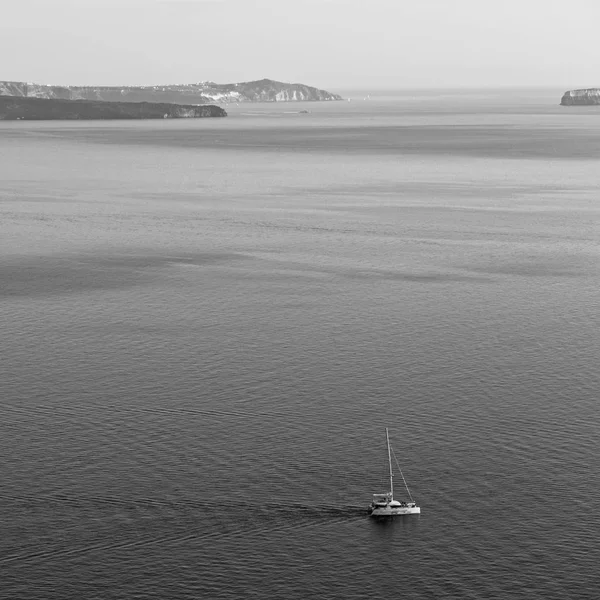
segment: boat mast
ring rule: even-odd
[[[388,428],[386,428],[386,437],[388,453],[389,470],[390,480],[390,492],[391,500],[393,500],[393,476],[391,458],[391,453],[390,448]]]

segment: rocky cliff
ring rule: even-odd
[[[185,118],[220,117],[228,116],[226,112],[222,107],[210,105],[198,106],[167,103],[148,103],[92,101],[88,100],[71,100],[28,97],[0,96],[0,120],[65,120],[136,119]]]
[[[600,105],[600,88],[589,88],[587,89],[581,89],[568,91],[562,96],[560,104],[565,106],[578,105]]]
[[[0,96],[16,96],[33,98],[130,102],[149,102],[193,104],[244,102],[307,101],[324,101],[341,100],[340,96],[312,87],[301,84],[290,84],[265,79],[258,81],[227,84],[219,84],[208,82],[189,84],[153,86],[103,87],[56,86],[19,82],[0,81]]]

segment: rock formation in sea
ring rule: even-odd
[[[151,102],[191,104],[255,102],[296,101],[330,101],[343,99],[338,95],[302,84],[291,84],[264,79],[259,81],[225,84],[219,84],[212,82],[151,86],[58,86],[19,82],[0,81],[0,96],[14,96],[52,99],[133,102]]]
[[[181,105],[169,103],[129,102],[117,102],[55,99],[28,97],[0,96],[0,120],[65,120],[138,119],[185,118],[220,117],[228,116],[226,112],[222,107],[211,105]]]
[[[586,89],[580,89],[567,91],[562,96],[560,104],[565,106],[578,105],[600,105],[600,88],[588,88]]]

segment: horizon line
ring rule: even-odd
[[[290,85],[303,85],[327,91],[333,90],[342,91],[370,91],[374,92],[393,91],[444,90],[450,91],[485,90],[546,90],[563,89],[567,91],[571,90],[600,88],[600,85],[571,85],[563,83],[525,84],[510,83],[481,85],[467,83],[450,85],[414,84],[402,85],[370,84],[362,83],[333,85],[324,87],[300,82],[288,81],[264,77],[260,79],[251,79],[221,83],[211,80],[163,83],[112,83],[81,84],[75,83],[41,83],[33,81],[10,79],[0,79],[3,83],[16,83],[36,85],[48,87],[162,87],[180,85],[198,85],[203,84],[230,85],[238,83],[249,83],[267,80]]]

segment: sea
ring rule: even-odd
[[[13,600],[212,599],[595,599],[600,597],[600,107],[560,107],[561,89],[348,91],[343,102],[229,104],[227,119],[0,123],[0,598]],[[372,496],[389,486],[385,429],[420,514],[377,521],[366,514]],[[408,496],[398,472],[394,480],[397,499]]]

